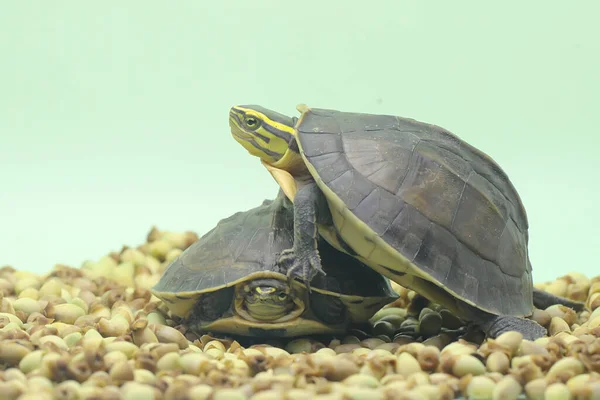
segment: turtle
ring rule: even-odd
[[[562,304],[580,311],[585,305],[536,289],[532,283],[532,268],[528,251],[528,218],[520,196],[504,170],[489,156],[442,127],[401,116],[338,111],[299,104],[296,108],[301,117],[292,117],[258,105],[235,105],[228,110],[232,137],[252,155],[258,157],[294,205],[294,244],[281,253],[278,262],[288,278],[309,282],[317,276],[324,275],[316,240],[320,236],[337,249],[354,257],[386,277],[444,307],[493,338],[507,331],[517,331],[530,340],[547,335],[547,330],[531,319],[535,307],[544,308],[552,304]]]
[[[318,243],[323,269],[328,273],[308,286],[297,280],[291,283],[280,270],[276,262],[279,253],[293,244],[293,204],[280,189],[276,198],[265,200],[260,206],[236,213],[223,219],[170,263],[151,292],[165,303],[171,313],[183,319],[185,325],[197,332],[207,332],[245,337],[281,338],[307,335],[340,334],[353,327],[367,326],[369,319],[384,306],[399,298],[390,281],[349,255],[341,253],[321,238]]]

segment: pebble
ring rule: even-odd
[[[466,331],[464,322],[445,309],[395,284],[401,298],[374,314],[367,327],[353,328],[344,335],[323,339],[300,337],[244,345],[244,340],[195,334],[148,290],[157,281],[167,265],[198,238],[196,234],[161,231],[153,227],[146,242],[136,248],[128,247],[75,268],[59,264],[45,276],[15,270],[10,267],[0,267],[0,394],[7,399],[98,399],[155,400],[166,398],[201,400],[339,399],[344,400],[381,399],[450,399],[462,396],[466,399],[552,399],[600,398],[600,276],[589,278],[577,273],[570,273],[552,282],[537,284],[542,290],[586,303],[589,309],[578,313],[559,304],[535,312],[531,318],[549,329],[549,336],[533,341],[524,340],[518,332],[507,332],[494,339],[484,339],[478,331]]]

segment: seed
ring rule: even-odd
[[[149,324],[149,328],[154,332],[159,342],[164,343],[176,343],[180,349],[186,349],[190,343],[180,331],[166,325]],[[210,341],[207,345],[211,343]]]
[[[570,400],[572,397],[570,392],[566,385],[562,383],[558,382],[559,383],[554,383],[549,385],[546,389],[544,393],[544,400]]]
[[[136,382],[126,382],[122,387],[120,391],[123,396],[123,400],[154,400],[154,389],[150,386]]]
[[[350,376],[343,380],[344,385],[355,386],[373,388],[379,387],[379,381],[375,377],[367,375],[359,374],[355,374]]]
[[[15,366],[19,364],[24,357],[31,353],[33,346],[28,342],[21,340],[2,340],[0,343],[0,360],[5,363],[11,366]]]
[[[561,332],[569,332],[571,331],[569,326],[562,318],[558,317],[552,317],[548,331],[551,336],[553,336]]]
[[[484,376],[474,376],[468,384],[466,392],[468,399],[490,399],[492,398],[495,386],[494,382],[490,379]]]
[[[475,357],[471,355],[461,354],[456,359],[454,364],[452,368],[452,373],[458,377],[462,377],[469,374],[474,375],[481,375],[485,373],[486,368],[480,360]]]
[[[404,352],[399,354],[397,358],[396,369],[396,373],[407,377],[414,373],[422,371],[419,363],[415,357],[411,354],[407,352]]]
[[[495,342],[499,345],[508,350],[509,350],[511,355],[514,355],[517,351],[523,340],[523,336],[521,333],[514,331],[509,331],[502,334],[496,338]]]
[[[486,366],[488,371],[493,372],[497,372],[503,374],[507,372],[510,366],[510,362],[509,358],[505,353],[498,351],[491,353],[488,357],[486,361]]]
[[[522,386],[513,376],[507,375],[497,382],[494,388],[492,396],[492,400],[517,400],[522,391]]]
[[[583,363],[573,357],[564,357],[556,362],[549,370],[546,378],[550,380],[559,376],[563,376],[564,374],[568,374],[572,376],[578,375],[583,373],[585,369]]]

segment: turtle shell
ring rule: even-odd
[[[528,220],[520,197],[504,171],[488,156],[441,127],[397,116],[342,112],[336,110],[299,108],[303,112],[296,124],[298,146],[306,165],[327,198],[337,232],[369,265],[402,285],[415,287],[415,277],[429,281],[470,305],[491,313],[501,315],[528,316],[533,312],[532,296],[533,286],[528,251]]]
[[[205,293],[217,291],[257,277],[274,277],[286,281],[286,276],[277,269],[276,262],[281,251],[293,246],[293,205],[281,191],[275,200],[265,200],[262,205],[243,212],[238,212],[222,220],[212,229],[189,247],[167,267],[158,283],[152,289],[152,293],[163,301],[172,313],[183,318],[189,317],[197,300]],[[326,277],[320,275],[311,282],[311,291],[339,298],[347,308],[350,321],[358,323],[366,322],[375,312],[398,297],[389,280],[354,258],[336,250],[323,239],[319,239],[319,248]],[[297,320],[293,322],[294,329],[301,330]],[[307,286],[295,280],[294,285]]]

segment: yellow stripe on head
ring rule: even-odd
[[[295,119],[258,106],[235,106],[230,109],[229,118],[232,136],[251,154],[258,157],[269,164],[275,163],[283,157],[289,149],[297,151],[295,140],[295,132],[294,127]]]

